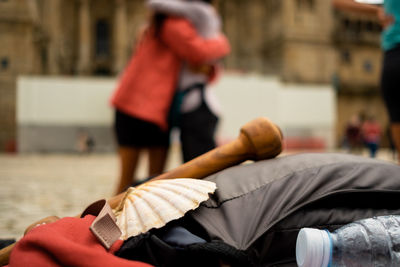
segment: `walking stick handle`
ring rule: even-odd
[[[273,123],[268,119],[263,116],[247,123],[241,128],[238,138],[229,143],[214,149],[176,168],[172,170],[153,178],[153,180],[178,178],[196,178],[200,179],[229,167],[233,166],[248,160],[258,160],[267,159],[275,157],[281,153],[283,145],[282,140],[282,133],[278,126]],[[11,252],[14,244],[0,250],[0,266],[4,265],[8,263]],[[124,196],[124,192],[107,200],[112,209],[116,208]],[[35,223],[30,226],[37,224]]]

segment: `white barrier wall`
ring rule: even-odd
[[[23,152],[69,152],[81,150],[84,136],[90,136],[95,142],[95,151],[112,151],[114,147],[113,133],[111,128],[113,117],[112,109],[108,102],[112,91],[115,85],[115,79],[60,77],[19,77],[17,84],[17,113],[18,135],[18,151]]]
[[[336,120],[336,100],[334,89],[329,85],[309,85],[287,84],[281,83],[277,77],[264,77],[252,75],[225,75],[215,87],[218,96],[222,104],[224,110],[220,132],[222,136],[236,136],[238,128],[248,121],[259,116],[266,116],[279,125],[282,129],[286,137],[313,137],[322,139],[328,148],[334,147],[334,128]]]
[[[17,118],[18,124],[59,125],[63,126],[68,125],[79,125],[83,126],[94,125],[109,125],[112,120],[112,111],[108,103],[111,92],[115,85],[115,79],[72,78],[62,77],[21,77],[18,79],[17,104]]]
[[[17,105],[18,147],[20,152],[31,152],[72,151],[76,150],[79,137],[83,131],[93,137],[96,143],[96,151],[110,151],[114,149],[114,139],[112,130],[113,116],[113,111],[109,104],[109,98],[116,84],[116,79],[62,77],[29,77],[25,76],[18,79]],[[218,134],[219,139],[228,140],[237,137],[240,126],[253,119],[260,116],[267,116],[281,127],[286,137],[307,136],[322,139],[327,147],[333,147],[336,108],[336,100],[332,86],[296,85],[284,85],[275,77],[264,77],[253,75],[226,74],[213,86],[221,103],[223,113],[221,119]]]

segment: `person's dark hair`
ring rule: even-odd
[[[156,38],[159,38],[161,31],[162,25],[163,27],[164,22],[167,17],[167,15],[163,13],[156,13],[153,15],[152,22],[152,23],[154,27],[154,33]]]

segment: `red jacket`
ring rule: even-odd
[[[172,99],[175,91],[182,61],[187,61],[193,64],[199,64],[208,62],[226,56],[230,51],[229,41],[222,35],[214,39],[204,39],[198,35],[195,29],[188,20],[181,18],[171,17],[166,19],[161,31],[160,38],[154,38],[154,30],[148,30],[125,70],[121,78],[118,86],[112,97],[111,102],[114,107],[134,117],[154,123],[164,130],[168,129],[167,117]]]

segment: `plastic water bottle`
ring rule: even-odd
[[[297,237],[296,250],[296,259],[299,267],[395,267],[400,267],[400,216],[383,216],[357,221],[344,226],[331,233],[326,230],[321,230],[309,228],[305,228],[301,229]]]

